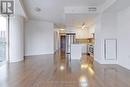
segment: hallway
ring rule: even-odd
[[[80,64],[80,61],[74,61],[68,62],[68,58],[64,55],[59,53],[54,54],[56,55],[50,55],[32,56],[26,57],[25,61],[17,63],[15,63],[4,65],[1,67],[0,68],[0,87],[130,87],[130,71],[127,70],[117,65],[101,65],[96,62],[94,64],[93,68],[88,67],[82,64]]]

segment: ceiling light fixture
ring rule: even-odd
[[[64,31],[66,29],[61,29],[59,30]]]
[[[82,25],[82,29],[85,29],[86,26],[84,22]]]

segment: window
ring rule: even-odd
[[[6,17],[4,17],[0,15],[0,62],[2,62],[6,60],[6,45],[7,47],[6,42],[6,37],[7,27],[6,29],[7,25],[6,27],[7,22],[6,24],[7,20],[6,22]]]

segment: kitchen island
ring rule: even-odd
[[[82,54],[87,53],[87,44],[71,44],[71,60],[80,60],[82,56]]]

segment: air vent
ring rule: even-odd
[[[88,7],[88,11],[97,11],[97,8],[95,7]]]

